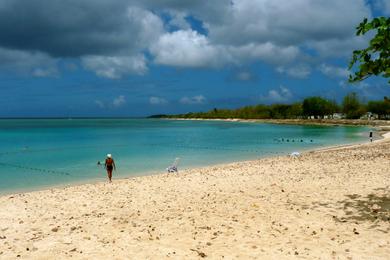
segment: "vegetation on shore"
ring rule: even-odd
[[[219,109],[215,108],[206,112],[193,112],[185,114],[169,115],[160,115],[150,116],[153,118],[192,118],[215,119],[227,119],[231,118],[248,119],[297,119],[314,118],[318,119],[327,118],[339,118],[356,119],[360,118],[370,112],[374,114],[378,119],[390,119],[390,100],[386,96],[383,100],[373,101],[369,101],[367,104],[362,102],[356,93],[350,93],[344,97],[342,104],[337,104],[337,102],[317,96],[313,97],[308,97],[301,102],[297,102],[292,104],[280,104],[264,105],[262,104],[242,107],[237,109]]]

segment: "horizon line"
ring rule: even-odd
[[[0,117],[0,120],[11,119],[141,119],[151,117],[149,116],[95,116],[97,117],[91,116],[36,116],[28,117],[23,116],[19,117]]]

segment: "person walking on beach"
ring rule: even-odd
[[[115,170],[116,172],[116,168],[115,163],[113,159],[111,154],[107,154],[107,157],[105,161],[105,167],[107,171],[108,178],[110,183],[112,182],[112,171]]]
[[[373,140],[373,133],[371,130],[369,134],[370,142],[374,141]]]

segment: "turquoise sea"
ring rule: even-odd
[[[102,166],[97,165],[97,161],[104,161],[106,154],[111,153],[116,162],[118,171],[114,173],[114,178],[161,173],[171,164],[176,157],[180,157],[179,169],[271,156],[288,154],[292,152],[339,144],[353,143],[366,141],[369,128],[344,126],[307,126],[215,121],[188,121],[153,119],[1,119],[0,124],[0,193],[4,193],[33,190],[54,186],[105,180],[106,174]]]

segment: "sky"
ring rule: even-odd
[[[363,19],[390,15],[390,0],[214,0],[49,0],[0,0],[0,117],[136,117],[157,114],[169,114],[204,111],[214,108],[235,108],[247,105],[298,102],[309,96],[321,96],[340,102],[348,92],[357,92],[363,100],[378,100],[390,94],[390,87],[387,81],[378,77],[354,84],[348,83],[348,64],[353,50],[367,47],[370,36],[356,37],[355,28]]]

